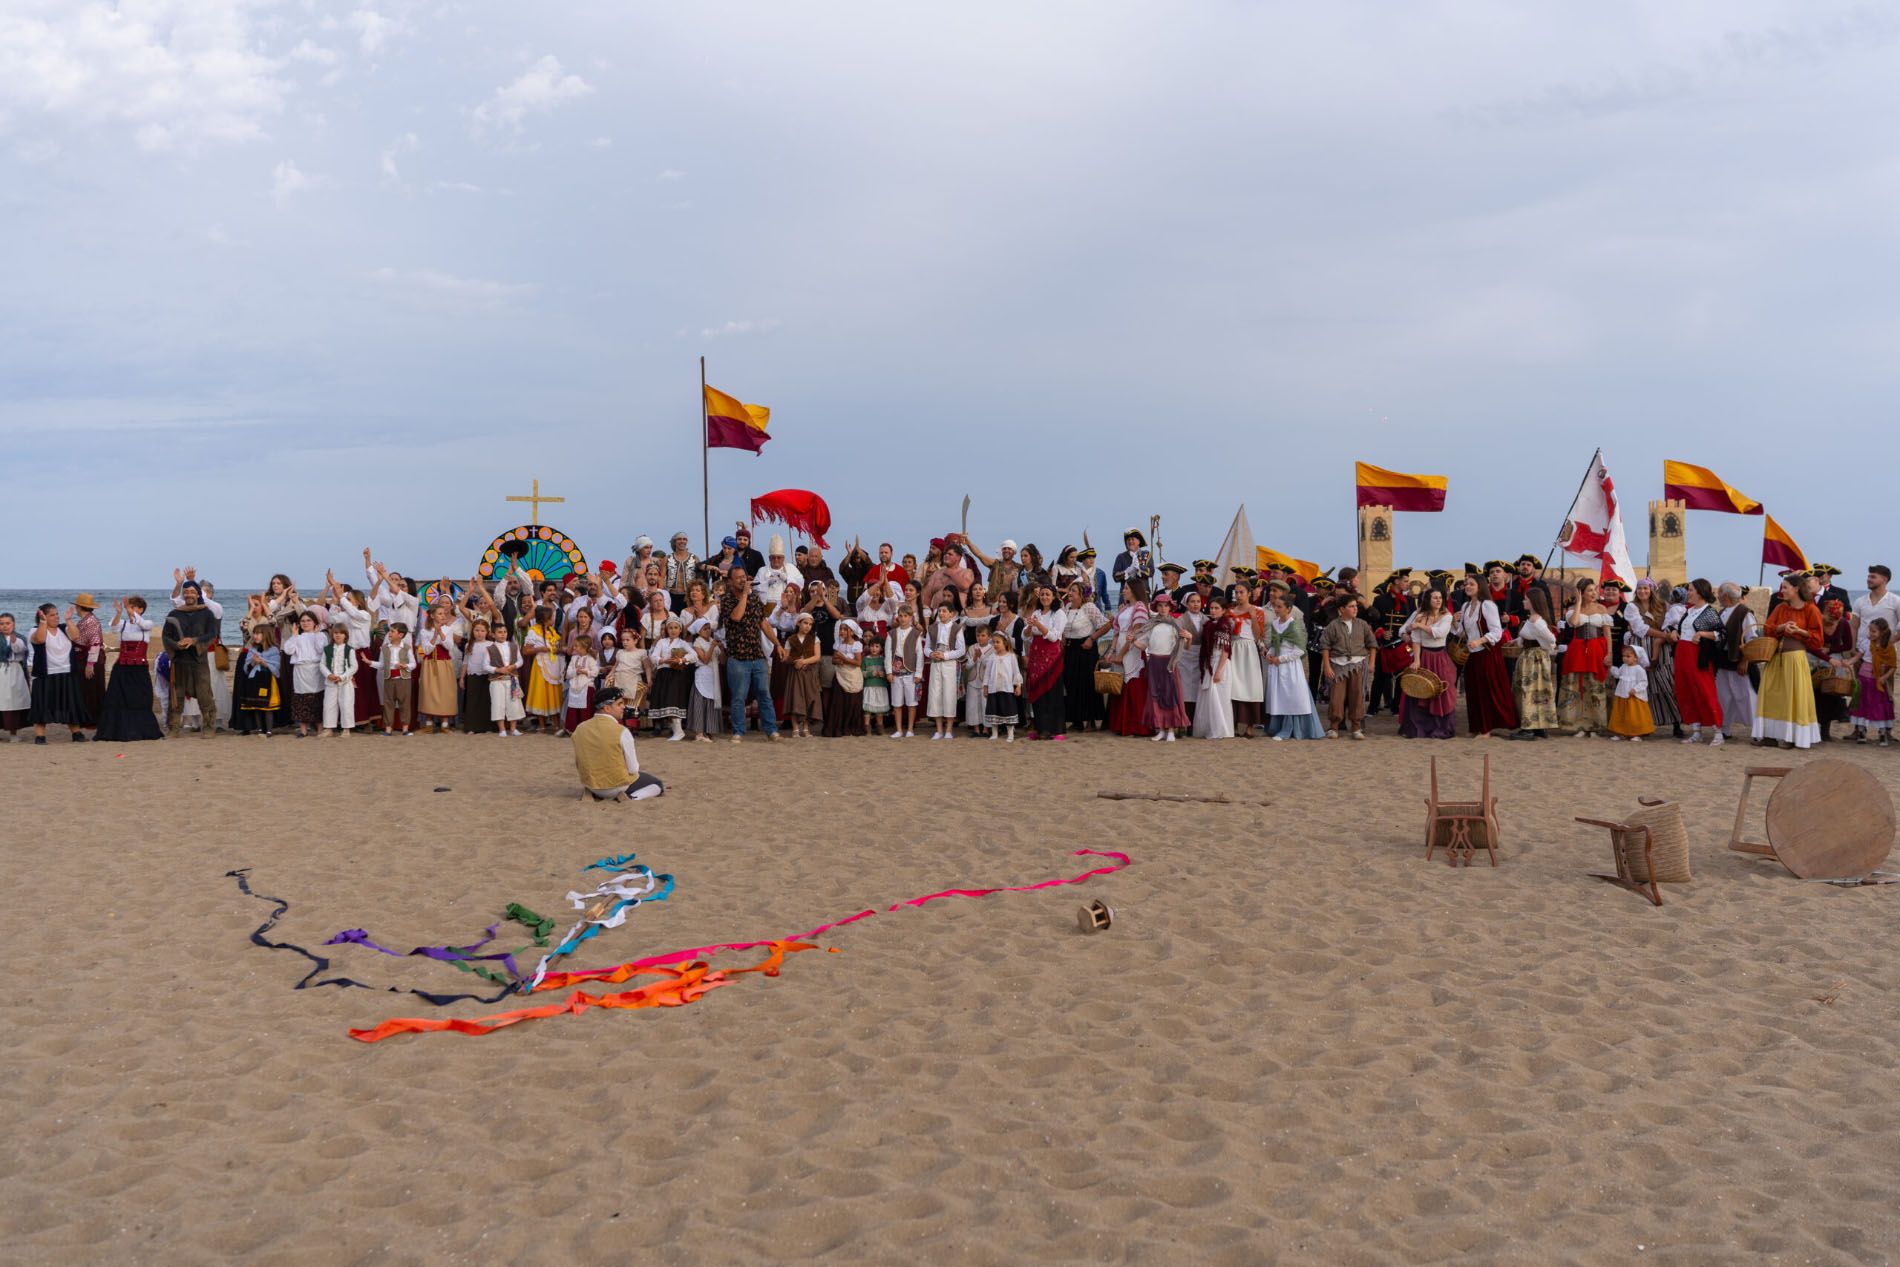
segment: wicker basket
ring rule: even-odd
[[[1854,677],[1845,673],[1838,673],[1829,666],[1820,666],[1813,671],[1813,682],[1815,691],[1819,694],[1844,697],[1853,695],[1855,687]]]
[[[1650,877],[1643,850],[1644,840],[1641,827],[1648,826],[1652,840],[1652,856],[1656,882],[1661,883],[1686,883],[1692,879],[1689,858],[1689,845],[1680,805],[1674,802],[1664,802],[1642,807],[1625,817],[1625,829],[1617,832],[1617,845],[1624,853],[1634,880],[1647,883]]]
[[[1463,639],[1455,639],[1447,643],[1446,652],[1455,665],[1462,667],[1468,662],[1470,652],[1467,645]]]
[[[1094,672],[1094,687],[1099,694],[1118,696],[1123,692],[1124,686],[1123,674],[1119,669],[1098,667]]]
[[[1442,695],[1448,688],[1444,680],[1430,670],[1415,667],[1404,670],[1399,676],[1399,688],[1407,697],[1421,701],[1428,701]]]
[[[1778,652],[1779,644],[1777,639],[1769,637],[1757,637],[1744,642],[1740,652],[1742,664],[1765,664],[1772,660]]]
[[[1523,644],[1516,640],[1503,644],[1502,651],[1507,660],[1515,660],[1522,654]]]

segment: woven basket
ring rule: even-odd
[[[1523,647],[1521,642],[1514,640],[1502,646],[1502,652],[1506,659],[1515,660],[1521,655]]]
[[[1404,670],[1399,676],[1399,688],[1407,697],[1422,701],[1428,701],[1441,695],[1447,690],[1447,684],[1438,675],[1427,669],[1414,667]]]
[[[1679,803],[1664,802],[1658,805],[1641,807],[1627,816],[1624,829],[1617,832],[1618,844],[1624,851],[1634,880],[1645,882],[1650,878],[1644,855],[1642,826],[1648,825],[1652,839],[1652,855],[1656,881],[1660,883],[1685,883],[1691,880],[1688,839]]]
[[[1117,669],[1098,667],[1094,673],[1094,686],[1096,691],[1101,694],[1118,696],[1123,692],[1124,684],[1123,674]]]
[[[1742,664],[1765,664],[1772,660],[1778,652],[1779,646],[1778,640],[1770,637],[1757,637],[1747,641],[1742,645],[1740,653]]]
[[[1814,688],[1817,693],[1834,696],[1850,696],[1854,693],[1855,685],[1853,677],[1847,674],[1837,674],[1829,667],[1823,666],[1815,669],[1813,675]]]
[[[1449,657],[1455,665],[1462,667],[1467,663],[1470,654],[1467,644],[1461,639],[1456,639],[1447,644],[1446,650]]]

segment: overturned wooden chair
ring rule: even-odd
[[[1496,814],[1496,799],[1490,793],[1489,754],[1483,758],[1482,788],[1476,801],[1447,801],[1440,798],[1435,755],[1430,761],[1430,794],[1427,800],[1426,860],[1430,861],[1438,847],[1446,849],[1448,866],[1469,865],[1478,847],[1486,850],[1492,866],[1497,866],[1496,848],[1500,835]]]
[[[1592,872],[1588,873],[1644,896],[1655,906],[1664,905],[1658,883],[1686,883],[1692,880],[1686,831],[1679,804],[1658,799],[1639,798],[1641,809],[1622,822],[1579,817],[1574,821],[1610,830],[1615,872]]]

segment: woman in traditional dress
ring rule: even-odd
[[[778,603],[767,613],[766,621],[776,636],[777,646],[781,649],[787,645],[797,627],[803,601],[803,586],[788,582],[780,592]],[[787,705],[787,692],[791,671],[790,657],[781,653],[771,654],[768,676],[768,686],[776,716],[785,717]]]
[[[1144,662],[1142,675],[1147,697],[1145,724],[1154,734],[1154,741],[1175,742],[1177,732],[1192,725],[1181,700],[1178,666],[1189,646],[1189,640],[1182,630],[1174,613],[1172,596],[1163,590],[1154,596],[1152,614],[1139,640]]]
[[[1813,668],[1825,667],[1832,676],[1854,679],[1858,662],[1856,638],[1851,622],[1847,618],[1844,603],[1839,599],[1830,599],[1823,603],[1815,603],[1822,616],[1823,643],[1820,655],[1812,660]],[[1848,723],[1850,715],[1852,695],[1817,691],[1816,706],[1822,742],[1832,742],[1831,726],[1837,722]]]
[[[1597,599],[1597,582],[1586,577],[1578,582],[1576,601],[1567,610],[1564,621],[1566,645],[1562,663],[1558,711],[1561,725],[1571,728],[1575,735],[1582,738],[1606,729],[1608,717],[1607,691],[1611,614]]]
[[[524,632],[523,655],[528,661],[524,694],[524,711],[540,731],[547,734],[555,727],[562,712],[565,668],[561,651],[561,637],[555,624],[555,608],[545,604],[535,608],[532,621]]]
[[[1058,740],[1064,739],[1065,710],[1062,674],[1062,641],[1066,626],[1066,613],[1057,605],[1053,589],[1045,585],[1035,589],[1034,607],[1023,617],[1023,636],[1028,642],[1027,669],[1025,676],[1025,695],[1031,707],[1032,738]]]
[[[1234,728],[1238,737],[1252,739],[1255,727],[1263,724],[1265,691],[1259,648],[1265,637],[1265,612],[1253,604],[1252,587],[1248,578],[1242,577],[1234,586],[1232,603],[1227,614],[1232,633],[1232,645],[1229,674]]]
[[[1436,675],[1445,685],[1445,690],[1429,700],[1420,700],[1400,691],[1399,733],[1404,738],[1450,739],[1454,737],[1457,696],[1457,669],[1447,650],[1455,618],[1446,606],[1444,592],[1435,588],[1427,588],[1420,597],[1419,606],[1404,620],[1399,637],[1413,648],[1415,666]]]
[[[273,644],[273,634],[269,623],[257,623],[251,628],[248,643],[238,657],[234,673],[232,729],[238,733],[271,735],[283,693],[280,684],[284,664],[282,651]]]
[[[866,733],[864,702],[865,680],[863,666],[865,646],[858,621],[846,618],[838,623],[831,658],[834,679],[826,691],[822,734],[826,737],[862,736]]]
[[[1121,602],[1113,621],[1114,632],[1109,656],[1123,671],[1123,691],[1111,699],[1108,709],[1108,729],[1119,736],[1141,737],[1152,734],[1147,722],[1147,687],[1141,676],[1145,660],[1140,645],[1140,638],[1151,615],[1146,583],[1138,578],[1123,584]],[[1094,690],[1091,676],[1089,690]]]
[[[1230,661],[1233,643],[1233,631],[1228,619],[1224,600],[1216,593],[1208,598],[1199,642],[1200,700],[1193,719],[1192,732],[1195,738],[1222,739],[1233,737],[1234,729],[1232,713]]]
[[[1723,646],[1723,624],[1713,605],[1714,589],[1705,577],[1690,581],[1681,609],[1672,613],[1665,627],[1664,646],[1672,651],[1674,701],[1678,718],[1692,729],[1683,742],[1691,744],[1700,742],[1703,727],[1711,728],[1711,747],[1724,744],[1723,715],[1715,677]],[[1656,713],[1656,677],[1653,672],[1650,679],[1652,712]]]
[[[1074,731],[1099,728],[1103,720],[1102,697],[1095,687],[1095,675],[1100,659],[1097,649],[1097,639],[1110,622],[1097,605],[1089,588],[1078,579],[1060,592],[1064,594],[1065,630],[1063,645],[1063,674],[1067,728]]]
[[[1455,635],[1466,645],[1465,684],[1468,728],[1474,737],[1488,737],[1493,730],[1515,731],[1518,722],[1516,706],[1502,644],[1505,635],[1496,602],[1481,593],[1479,578],[1467,575],[1462,585],[1466,600],[1454,617]]]
[[[1778,598],[1765,623],[1764,633],[1778,641],[1778,651],[1764,668],[1751,737],[1754,747],[1773,743],[1784,749],[1807,748],[1820,741],[1821,733],[1815,702],[1809,654],[1819,655],[1823,644],[1821,616],[1807,597],[1803,577],[1783,580]]]
[[[1519,653],[1513,671],[1513,690],[1519,713],[1519,729],[1516,738],[1541,739],[1559,725],[1556,701],[1556,677],[1552,666],[1556,640],[1552,625],[1552,613],[1547,592],[1540,583],[1526,590],[1526,611],[1518,632]]]
[[[460,656],[452,610],[446,600],[440,600],[430,608],[428,620],[416,645],[418,660],[416,711],[421,721],[427,723],[433,733],[442,733],[457,716],[457,676]],[[558,714],[560,694],[556,686],[554,712]]]
[[[1180,658],[1178,670],[1182,688],[1183,705],[1192,725],[1200,697],[1201,677],[1199,651],[1202,628],[1205,621],[1202,596],[1197,589],[1190,589],[1181,600],[1182,610],[1176,621],[1189,643],[1190,653]]]
[[[1895,716],[1891,692],[1900,658],[1896,656],[1893,629],[1886,617],[1877,617],[1868,622],[1868,648],[1858,668],[1858,687],[1852,719],[1856,728],[1856,743],[1866,743],[1872,733],[1878,746],[1888,747]]]
[[[113,618],[107,628],[119,637],[119,653],[107,685],[96,738],[111,742],[157,740],[164,736],[153,708],[154,696],[149,667],[149,635],[155,624],[146,615],[146,601],[139,595],[115,600]]]
[[[1754,615],[1745,602],[1747,590],[1736,582],[1724,582],[1717,591],[1722,625],[1721,653],[1715,676],[1722,725],[1719,732],[1724,738],[1731,727],[1736,727],[1744,738],[1752,733],[1760,668],[1741,659],[1741,648],[1757,635],[1758,627]]]
[[[1080,582],[1093,593],[1086,570],[1079,560],[1076,546],[1067,545],[1062,548],[1050,570],[1051,584],[1061,593],[1068,593],[1071,586]]]
[[[1647,629],[1646,642],[1648,701],[1656,729],[1668,725],[1675,737],[1681,738],[1683,722],[1674,683],[1674,666],[1675,644],[1662,636],[1664,629],[1675,625],[1686,605],[1685,599],[1669,596],[1663,586],[1645,577],[1637,581],[1634,601]]]
[[[17,633],[15,618],[11,613],[0,613],[0,730],[4,730],[11,741],[21,727],[29,723],[31,704],[31,692],[27,669],[32,654],[28,641]]]
[[[648,716],[656,730],[663,726],[670,730],[670,739],[683,739],[685,722],[692,700],[695,670],[700,663],[692,646],[682,636],[684,631],[680,618],[669,614],[662,626],[661,636],[649,649],[648,658],[653,670],[653,680],[648,699]]]
[[[1265,733],[1275,741],[1321,739],[1326,732],[1308,682],[1308,649],[1306,616],[1292,602],[1290,590],[1284,582],[1276,582],[1269,586],[1269,606],[1265,626],[1265,639],[1261,646],[1264,663],[1265,706],[1267,717]]]

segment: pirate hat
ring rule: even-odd
[[[1495,569],[1509,572],[1512,568],[1512,564],[1506,562],[1500,559],[1494,559],[1489,561],[1485,565],[1485,570],[1488,574],[1489,570]]]
[[[1174,572],[1177,576],[1185,574],[1186,570],[1183,566],[1177,563],[1165,562],[1159,565],[1159,571],[1163,573]]]
[[[1335,582],[1330,578],[1322,574],[1310,583],[1316,590],[1327,591],[1335,588]]]
[[[1122,535],[1125,540],[1130,537],[1135,538],[1139,547],[1146,547],[1147,543],[1144,535],[1138,528],[1130,527],[1124,531]]]
[[[1520,554],[1515,563],[1529,563],[1536,569],[1541,570],[1542,566],[1542,561],[1536,556],[1530,553]]]
[[[1203,570],[1210,571],[1218,565],[1214,559],[1199,559],[1193,560],[1193,566],[1198,570]]]
[[[1825,563],[1813,563],[1810,569],[1811,573],[1817,577],[1824,575],[1831,576],[1841,575],[1841,570],[1833,565]]]
[[[1098,554],[1097,550],[1091,546],[1082,549],[1077,555],[1078,560],[1096,558]]]

